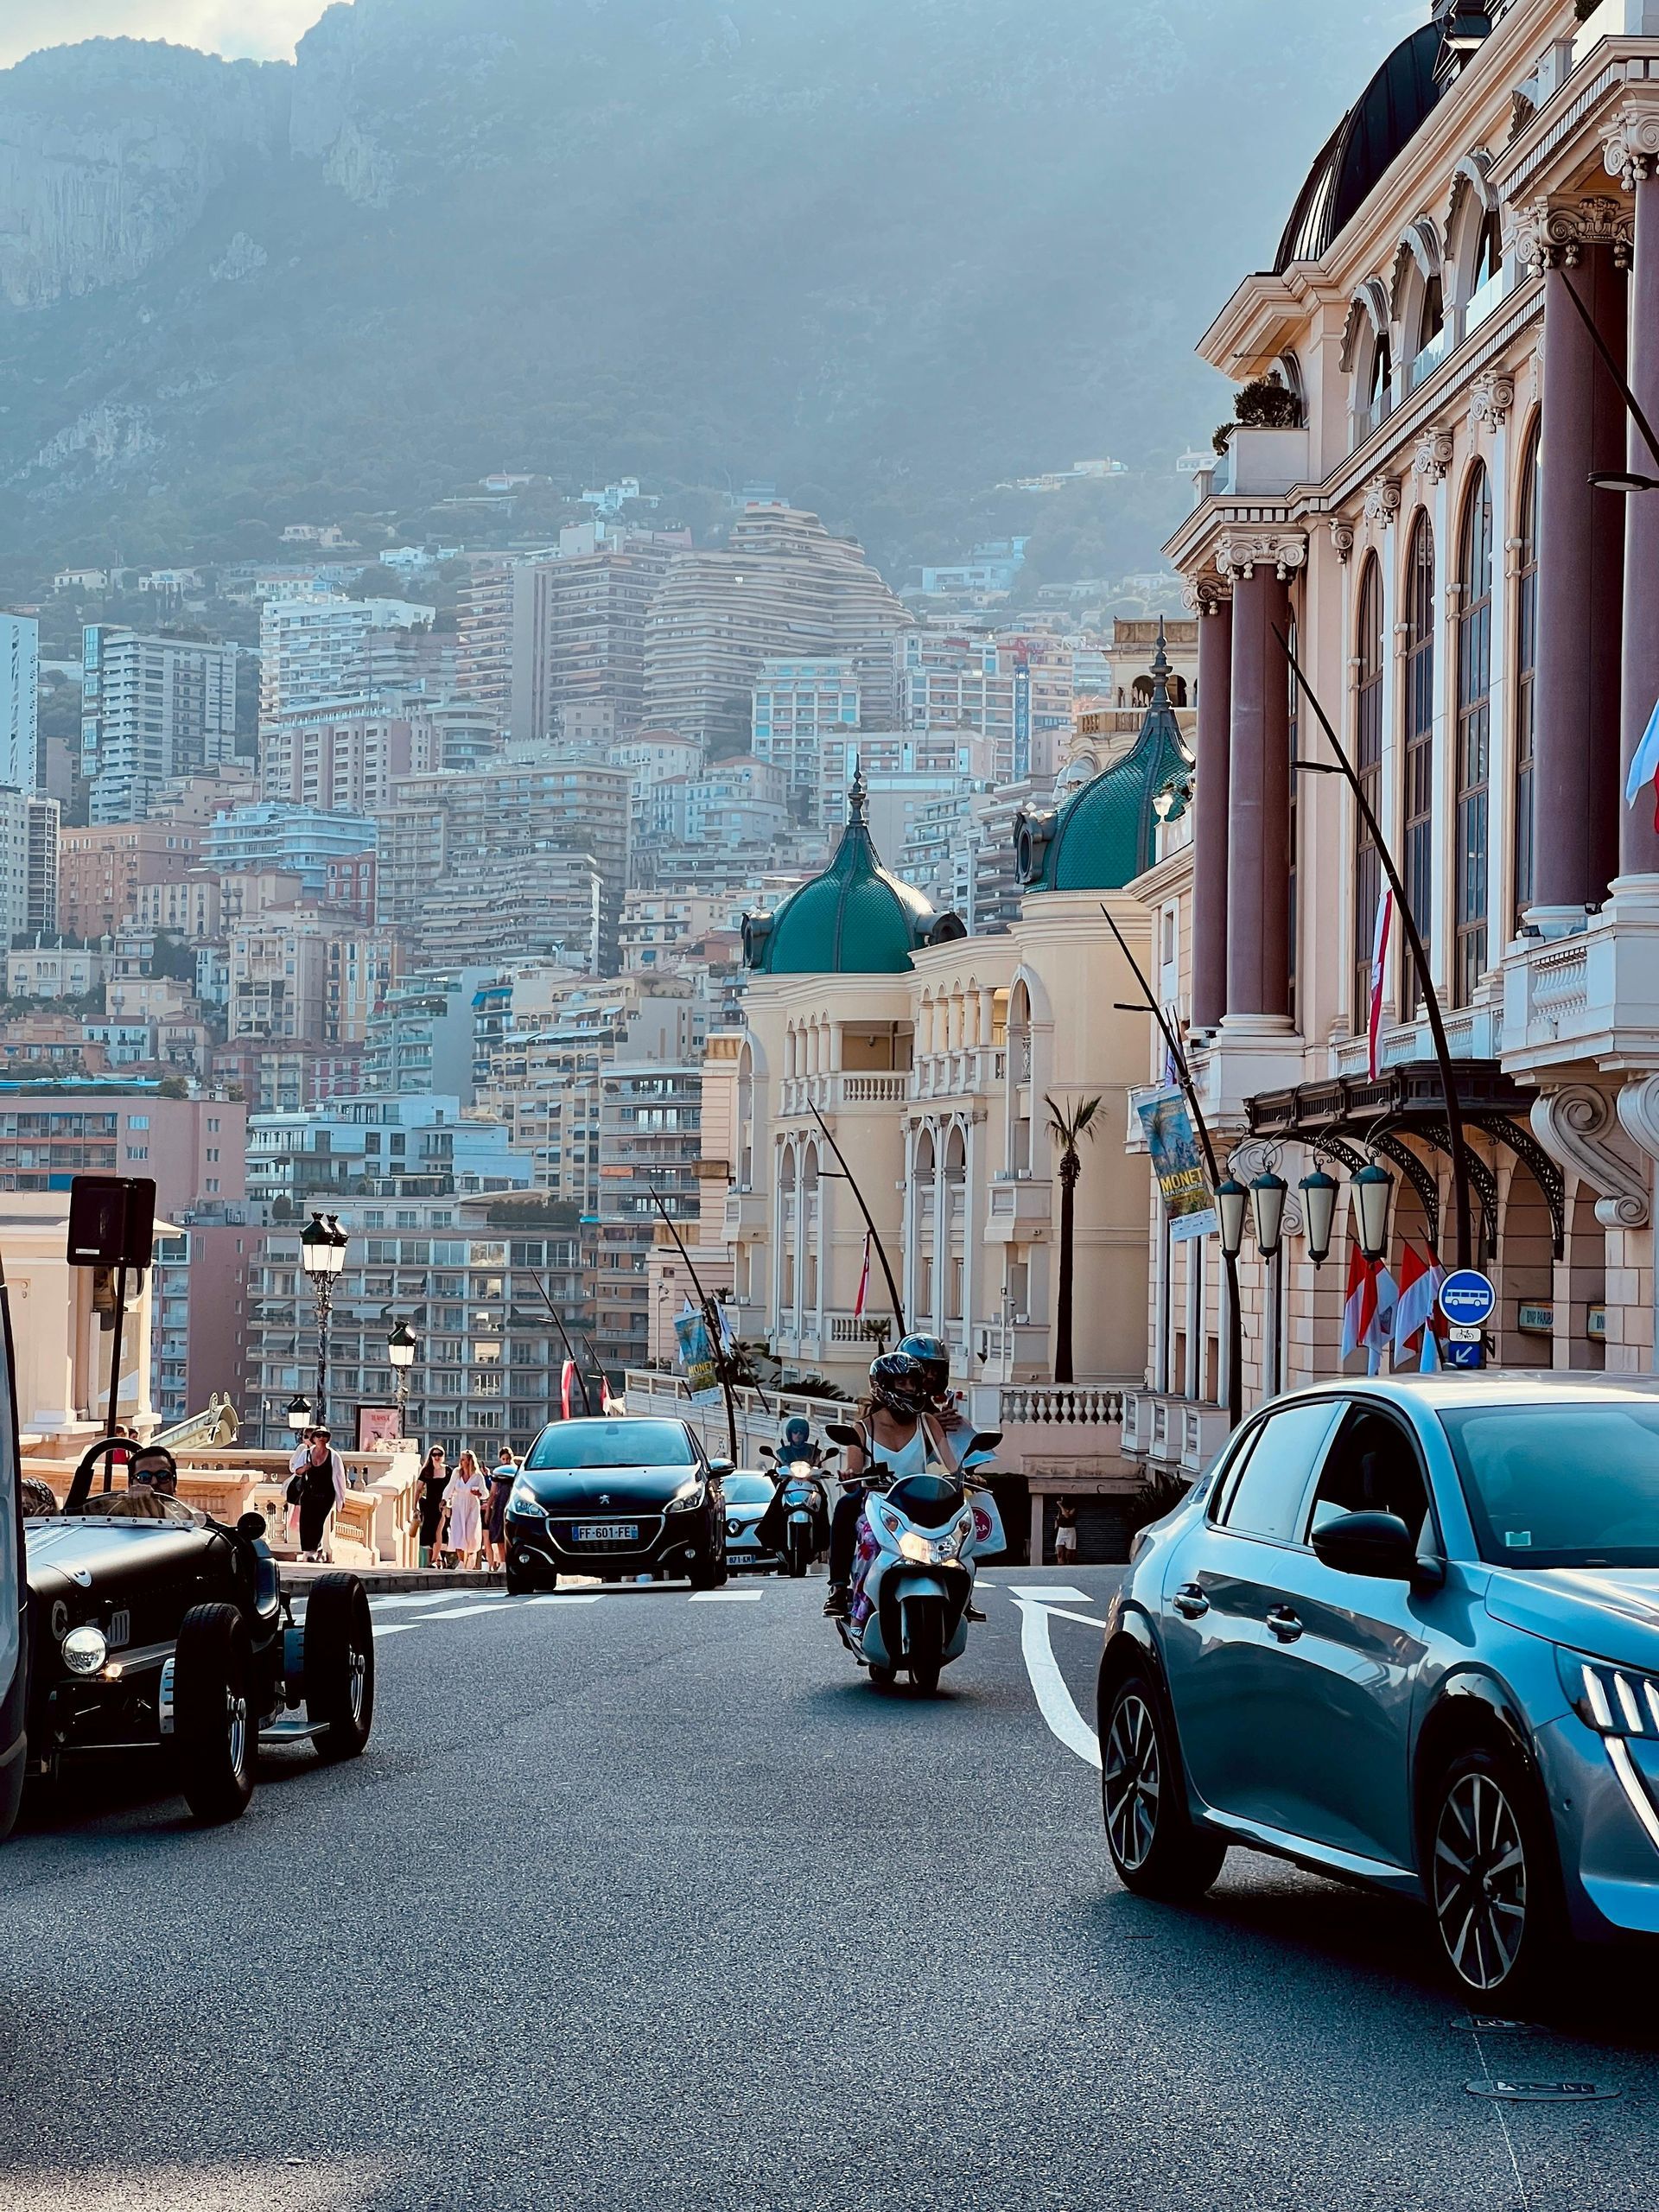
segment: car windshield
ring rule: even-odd
[[[1453,1452],[1483,1559],[1490,1563],[1537,1567],[1659,1567],[1659,1404],[1583,1401],[1571,1403],[1496,1405],[1443,1411],[1440,1416]]]
[[[531,1471],[576,1471],[588,1469],[695,1465],[696,1453],[688,1432],[677,1421],[634,1420],[617,1421],[575,1421],[550,1425],[534,1443],[525,1464]]]
[[[725,1477],[721,1486],[723,1497],[728,1504],[768,1503],[774,1495],[775,1486],[769,1478],[755,1472],[741,1471]]]

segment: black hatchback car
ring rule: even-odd
[[[680,1420],[606,1416],[560,1421],[543,1428],[529,1452],[509,1498],[506,1517],[508,1589],[515,1592],[554,1585],[561,1573],[607,1577],[688,1577],[696,1588],[716,1588],[727,1580],[725,1510],[721,1483],[733,1471],[729,1460],[709,1459],[690,1426]]]

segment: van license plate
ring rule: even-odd
[[[639,1538],[639,1524],[604,1523],[575,1524],[573,1532],[576,1541],[597,1543],[622,1543],[637,1542]]]

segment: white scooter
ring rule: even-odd
[[[770,1446],[761,1446],[759,1457],[772,1463],[778,1473],[783,1512],[782,1553],[785,1572],[792,1579],[804,1579],[819,1548],[819,1533],[823,1525],[826,1508],[818,1468],[811,1459],[803,1457],[781,1464]]]
[[[962,1456],[963,1477],[924,1473],[894,1478],[883,1463],[876,1463],[857,1478],[867,1489],[847,1617],[836,1619],[842,1641],[877,1687],[890,1688],[899,1672],[908,1673],[913,1689],[925,1696],[936,1693],[942,1669],[965,1651],[977,1552],[1002,1548],[1001,1529],[988,1491],[975,1488],[974,1478],[1001,1440],[1000,1432],[974,1435]],[[860,1434],[851,1428],[830,1426],[827,1433],[842,1446],[861,1445]]]

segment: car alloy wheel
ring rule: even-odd
[[[1468,1988],[1486,1993],[1504,1986],[1515,1973],[1528,1927],[1528,1868],[1524,1840],[1516,1814],[1498,1779],[1487,1771],[1459,1774],[1444,1796],[1436,1827],[1433,1851],[1433,1903],[1444,1948],[1455,1973]]]
[[[1148,1707],[1138,1692],[1131,1691],[1120,1700],[1113,1714],[1103,1758],[1103,1779],[1109,1839],[1116,1859],[1124,1869],[1133,1872],[1144,1866],[1155,1841],[1161,1790],[1161,1769],[1156,1729]]]

